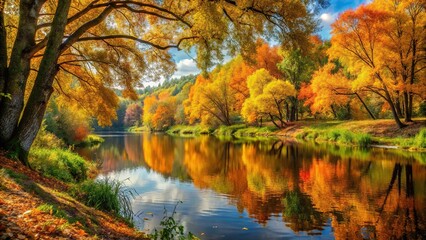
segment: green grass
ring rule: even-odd
[[[69,217],[66,213],[66,212],[59,208],[55,205],[45,203],[38,206],[37,209],[43,212],[50,213],[50,214],[55,216],[61,218],[69,220]]]
[[[128,132],[149,132],[152,131],[148,128],[150,127],[145,126],[137,127],[138,126],[133,126],[127,129]]]
[[[422,128],[418,134],[414,137],[414,144],[413,142],[414,147],[421,148],[426,148],[426,128]]]
[[[388,145],[394,145],[406,149],[424,151],[426,148],[426,128],[422,128],[414,137],[401,137],[391,138],[375,137],[373,138],[375,142],[377,142]]]
[[[112,180],[108,178],[97,180],[88,180],[74,186],[71,191],[71,194],[79,199],[87,205],[103,211],[110,212],[117,216],[120,216],[129,221],[131,221],[133,214],[130,203],[130,196],[134,196],[134,192],[125,188],[123,182]]]
[[[308,128],[305,128],[305,131],[297,135],[296,138],[310,141],[325,142],[333,142],[344,145],[354,145],[364,147],[366,147],[372,144],[372,139],[371,135],[363,133],[357,133],[347,130],[343,129],[321,128],[312,129]]]
[[[211,133],[212,131],[212,129],[208,127],[206,127],[199,125],[190,126],[182,125],[175,125],[177,126],[173,126],[168,130],[167,131],[168,134],[178,136],[191,136],[206,135]]]
[[[225,126],[221,126],[214,131],[213,134],[217,136],[230,136],[235,135],[233,134],[239,130],[246,128],[246,125],[244,124],[239,124],[237,125]]]
[[[249,127],[241,128],[235,131],[233,135],[237,137],[257,136],[261,135],[262,136],[268,135],[277,129],[276,127],[272,127],[266,126],[268,127]]]
[[[93,134],[89,134],[82,142],[77,145],[80,147],[89,147],[98,145],[104,142],[104,139],[101,137],[97,135]]]
[[[87,179],[88,173],[92,168],[95,168],[95,165],[85,160],[77,154],[68,150],[60,149],[32,148],[30,152],[29,159],[30,164],[33,168],[41,173],[46,176],[53,177],[65,182],[79,182]]]

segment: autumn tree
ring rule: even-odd
[[[331,112],[335,118],[338,118],[336,109],[344,107],[350,114],[350,101],[354,98],[359,101],[373,120],[375,117],[366,103],[363,98],[362,93],[355,90],[353,90],[352,81],[352,76],[345,72],[343,68],[338,61],[328,63],[313,73],[312,79],[310,84],[304,84],[298,96],[299,99],[305,100],[305,105],[310,106],[311,112],[314,114]]]
[[[290,117],[289,103],[290,97],[294,98],[296,95],[296,91],[293,85],[289,81],[285,81],[276,79],[268,83],[263,90],[262,94],[261,94],[255,98],[255,104],[258,111],[263,114],[269,116],[273,124],[278,128],[283,128],[287,126],[287,122]]]
[[[50,102],[47,110],[45,116],[45,128],[46,130],[62,140],[68,145],[81,143],[88,135],[90,131],[89,121],[89,117],[85,109],[78,108],[77,104],[68,104],[63,101],[60,97],[56,97]]]
[[[353,84],[354,90],[370,92],[379,96],[385,100],[391,110],[394,120],[400,128],[406,125],[400,121],[401,114],[400,99],[402,95],[406,121],[411,121],[412,109],[412,103],[415,96],[424,97],[424,87],[425,53],[421,46],[425,43],[425,33],[424,24],[426,16],[424,2],[417,0],[389,1],[377,0],[370,4],[361,6],[357,9],[344,12],[332,26],[332,45],[329,52],[331,57],[340,59],[348,68],[351,73],[357,77]]]
[[[124,118],[124,124],[129,127],[130,126],[137,126],[141,119],[142,109],[137,103],[134,103],[127,106]]]
[[[255,103],[257,97],[263,93],[263,90],[268,83],[274,81],[275,79],[266,69],[262,68],[255,72],[247,78],[247,83],[249,91],[250,97],[245,100],[242,107],[241,114],[244,119],[249,123],[253,123],[257,122],[261,124],[262,122],[262,118],[265,117],[260,111]]]
[[[299,91],[302,83],[307,82],[310,80],[313,68],[313,63],[310,59],[308,55],[303,55],[299,49],[295,49],[283,52],[283,59],[278,65],[278,66],[288,80],[294,85],[296,90]],[[299,102],[298,98],[295,96],[290,98],[290,115],[289,117],[290,121],[294,121],[298,120]]]
[[[326,63],[328,58],[326,54],[326,51],[329,46],[328,42],[324,42],[317,36],[315,35],[310,38],[311,49],[307,52],[303,52],[299,49],[296,48],[288,50],[280,50],[280,55],[282,56],[282,60],[277,65],[279,69],[287,80],[294,85],[295,89],[299,92],[303,83],[308,83],[311,79],[312,75],[314,71],[322,66]],[[300,110],[299,102],[299,98],[295,97],[290,97],[290,115],[289,117],[290,121],[298,121],[298,114]]]
[[[191,123],[198,119],[205,125],[216,125],[220,124],[227,125],[231,125],[236,114],[235,108],[236,96],[237,92],[230,85],[231,74],[230,67],[232,66],[232,62],[222,66],[218,66],[209,74],[208,78],[198,77],[196,82],[190,91],[193,91],[188,100],[187,107],[187,111],[190,115]]]
[[[246,52],[252,49],[255,35],[271,35],[285,44],[306,48],[306,40],[316,27],[311,6],[318,2],[323,5],[325,1],[276,1],[270,0],[253,2],[228,0],[222,1],[209,1],[193,0],[189,1],[113,0],[65,0],[57,1],[35,0],[2,0],[0,6],[0,93],[9,94],[10,98],[0,97],[0,147],[17,152],[22,162],[26,164],[27,153],[39,129],[48,102],[53,91],[60,91],[63,85],[57,77],[61,75],[78,82],[72,86],[86,89],[84,96],[92,96],[97,93],[100,107],[92,114],[102,114],[102,110],[117,107],[117,101],[111,101],[113,95],[109,89],[113,86],[120,85],[124,87],[127,96],[135,97],[134,86],[142,79],[147,79],[170,73],[174,69],[167,49],[174,48],[188,50],[194,47],[197,51],[198,64],[201,69],[206,69],[213,64],[213,60],[222,58],[224,48]],[[28,100],[24,97],[28,92]]]
[[[248,77],[247,82],[251,96],[244,102],[241,114],[246,121],[250,123],[258,122],[262,122],[262,118],[267,117],[279,128],[282,128],[287,125],[286,122],[289,116],[289,107],[288,103],[290,97],[296,97],[296,91],[294,87],[290,82],[277,79],[270,74],[266,69],[263,68],[258,70]]]

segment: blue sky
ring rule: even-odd
[[[330,39],[330,25],[338,16],[342,12],[348,9],[354,9],[358,6],[365,3],[372,1],[370,0],[330,0],[330,6],[320,12],[318,17],[320,21],[322,29],[317,33],[324,39]],[[174,61],[176,62],[177,70],[173,76],[174,77],[178,77],[191,74],[195,74],[199,73],[199,69],[196,66],[196,62],[191,58],[195,58],[195,52],[191,52],[189,55],[183,51],[177,51],[173,50],[175,51],[171,51]]]
[[[320,20],[322,29],[319,33],[320,36],[324,39],[330,39],[330,24],[333,23],[340,13],[348,9],[354,9],[358,7],[359,5],[371,2],[371,0],[330,0],[330,4],[329,8],[323,10],[319,15]]]

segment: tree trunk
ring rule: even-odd
[[[376,77],[379,79],[383,86],[383,88],[385,95],[381,95],[388,103],[390,105],[393,116],[395,121],[399,128],[407,127],[406,126],[406,125],[402,123],[400,119],[396,110],[396,108],[391,96],[387,87],[382,78],[380,74],[376,73]]]
[[[35,82],[18,127],[8,145],[13,147],[18,153],[19,158],[23,164],[28,165],[27,157],[30,148],[36,136],[41,124],[49,99],[53,91],[53,80],[58,70],[57,61],[60,54],[60,46],[62,42],[67,21],[68,12],[71,4],[71,0],[60,0],[58,4],[51,28],[51,31],[45,52],[43,56]]]
[[[5,93],[4,88],[7,76],[7,60],[8,62],[7,53],[7,44],[6,40],[7,38],[7,34],[4,23],[4,11],[5,1],[0,1],[0,93]],[[0,106],[3,98],[0,94]]]
[[[403,112],[401,108],[400,95],[398,90],[397,92],[397,96],[395,102],[395,108],[397,113],[400,118],[403,116]]]
[[[356,93],[355,94],[360,101],[363,105],[365,109],[366,109],[368,113],[373,120],[376,120],[376,118],[370,110],[366,104],[359,95],[360,94]]]
[[[40,1],[32,0],[20,0],[19,13],[20,16],[17,34],[13,48],[11,53],[11,57],[7,74],[7,79],[3,91],[11,96],[11,99],[3,98],[0,107],[0,146],[3,146],[11,139],[12,135],[16,128],[24,105],[24,94],[27,80],[30,70],[30,57],[29,53],[31,48],[35,45],[34,41],[37,23],[38,15],[42,5],[44,4],[45,0]]]
[[[405,122],[412,122],[411,115],[412,111],[412,107],[410,105],[410,97],[412,102],[412,95],[411,97],[407,91],[404,91],[404,105],[405,113],[404,111]]]
[[[297,120],[298,106],[298,99],[294,97],[292,97],[291,100],[292,106],[291,104],[290,113],[289,121],[291,121],[292,122]]]
[[[331,109],[335,119],[337,119],[337,115],[333,105],[334,104],[330,105]]]
[[[388,92],[386,92],[386,96],[387,94],[389,98],[389,100],[387,100],[388,104],[390,105],[393,116],[395,121],[399,128],[402,128],[406,126],[406,125],[402,123],[399,117],[395,108],[395,106],[393,102],[391,100]]]
[[[281,129],[281,127],[276,123],[272,114],[269,114],[271,120],[274,125],[279,129]]]

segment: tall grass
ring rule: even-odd
[[[85,160],[77,154],[68,150],[60,149],[32,148],[30,152],[29,158],[29,162],[32,167],[46,176],[53,177],[66,182],[79,182],[87,179],[89,172],[95,168],[95,165]]]
[[[420,148],[426,148],[426,128],[422,128],[419,132],[414,138],[414,146]]]
[[[246,127],[246,125],[244,124],[239,124],[237,125],[225,126],[221,126],[214,131],[214,135],[219,136],[231,136],[237,131]]]
[[[206,127],[199,125],[191,126],[179,125],[175,125],[177,126],[172,126],[168,131],[167,129],[167,133],[171,135],[186,136],[194,136],[201,135],[210,134],[212,130],[208,127]]]
[[[341,129],[332,129],[328,130],[314,129],[308,129],[296,136],[296,138],[301,139],[313,141],[324,142],[334,142],[345,145],[355,145],[363,147],[367,147],[372,143],[372,139],[371,135],[363,133],[355,133],[347,130]]]
[[[131,206],[130,197],[135,196],[134,190],[127,189],[124,184],[124,183],[116,180],[112,180],[108,178],[105,178],[97,180],[88,180],[80,184],[74,186],[71,193],[87,205],[95,208],[100,210],[110,212],[118,216],[124,217],[126,220],[131,221],[133,217],[133,212]]]
[[[163,218],[160,223],[161,228],[160,230],[154,229],[154,233],[148,235],[149,238],[153,240],[173,239],[186,240],[196,240],[200,239],[198,238],[190,232],[186,235],[184,231],[184,226],[180,224],[180,222],[175,219],[176,209],[179,203],[183,203],[180,200],[175,206],[171,215],[169,215],[166,208],[164,208]]]

